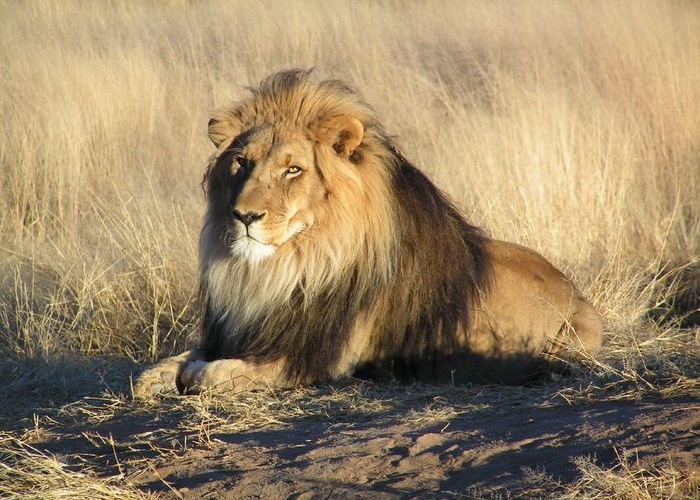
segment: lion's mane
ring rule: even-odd
[[[207,359],[238,358],[262,363],[285,358],[288,378],[298,383],[331,379],[344,360],[358,323],[371,318],[372,330],[363,334],[375,360],[383,360],[395,370],[420,371],[422,377],[441,368],[432,361],[455,350],[470,321],[470,308],[479,303],[480,294],[487,293],[491,266],[482,231],[466,222],[445,195],[401,154],[384,131],[371,108],[350,87],[336,80],[311,83],[308,71],[289,71],[272,75],[251,91],[249,97],[217,116],[210,134],[221,141],[205,175],[207,210],[200,240],[201,291],[203,322],[201,347]],[[233,257],[227,252],[224,203],[219,197],[221,179],[216,166],[226,161],[234,137],[256,127],[273,125],[308,131],[329,116],[352,115],[365,126],[362,142],[349,158],[355,168],[342,164],[331,152],[317,151],[317,167],[328,186],[329,196],[317,214],[318,224],[270,257],[257,264]]]

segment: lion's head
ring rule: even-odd
[[[226,211],[230,249],[233,256],[255,262],[270,256],[286,244],[294,246],[293,240],[301,240],[297,236],[317,225],[322,226],[327,223],[329,209],[339,200],[332,190],[333,182],[344,182],[337,177],[352,177],[352,171],[337,173],[338,169],[355,169],[356,165],[351,158],[362,139],[364,127],[356,118],[345,115],[335,115],[309,125],[300,124],[294,127],[281,127],[278,123],[262,124],[244,124],[246,132],[225,144],[225,158],[219,160],[219,172],[212,187],[210,200]],[[212,122],[211,129],[220,128],[222,122]]]
[[[227,145],[226,156],[220,163],[220,176],[211,192],[212,202],[221,210],[227,221],[227,242],[233,256],[254,263],[269,257],[300,234],[312,228],[328,194],[328,189],[316,161],[315,145],[312,139],[298,130],[277,130],[272,126],[263,126],[252,129],[232,143]],[[361,128],[358,124],[355,136],[345,142],[357,143],[361,135]],[[348,116],[347,121],[340,126],[356,125]]]
[[[385,136],[371,109],[346,85],[336,80],[310,84],[308,71],[290,71],[273,75],[252,91],[249,98],[216,115],[209,121],[209,137],[217,148],[205,175],[207,207],[201,241],[201,262],[206,278],[216,291],[218,287],[215,269],[223,263],[236,267],[242,277],[266,272],[275,279],[258,292],[258,303],[263,307],[266,297],[273,301],[285,300],[302,281],[308,300],[337,277],[353,272],[358,261],[373,269],[383,268],[385,280],[393,267],[395,217],[387,191],[392,173],[386,166],[394,161],[387,149]],[[223,284],[222,296],[237,295],[229,283]],[[250,311],[252,305],[246,304],[236,312]],[[259,285],[242,281],[249,289]],[[371,284],[358,282],[360,289]]]

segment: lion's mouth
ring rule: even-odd
[[[251,240],[262,245],[270,246],[274,246],[276,245],[270,243],[266,243],[260,239],[254,236],[249,233],[247,233],[247,234],[238,239],[246,239],[246,238]]]
[[[231,253],[235,256],[242,258],[251,262],[256,263],[266,259],[275,253],[277,247],[272,244],[265,243],[249,235],[244,235],[234,240],[230,246]]]
[[[301,233],[305,232],[310,226],[309,222],[305,220],[292,220],[272,228],[268,227],[248,226],[241,224],[235,224],[228,232],[227,238],[230,251],[234,256],[245,259],[251,262],[259,262],[266,259],[276,252],[281,246]]]

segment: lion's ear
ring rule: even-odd
[[[217,148],[225,141],[238,135],[240,131],[240,125],[235,122],[230,116],[220,115],[211,118],[208,123],[208,137]]]
[[[338,155],[347,159],[357,148],[361,144],[364,132],[364,126],[359,120],[349,115],[339,115],[321,120],[315,127],[315,134],[318,141],[331,145]]]

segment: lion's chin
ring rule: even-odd
[[[244,236],[234,241],[231,247],[231,253],[236,257],[247,260],[252,263],[258,263],[270,257],[275,252],[276,248],[274,245],[266,244],[246,236]]]

